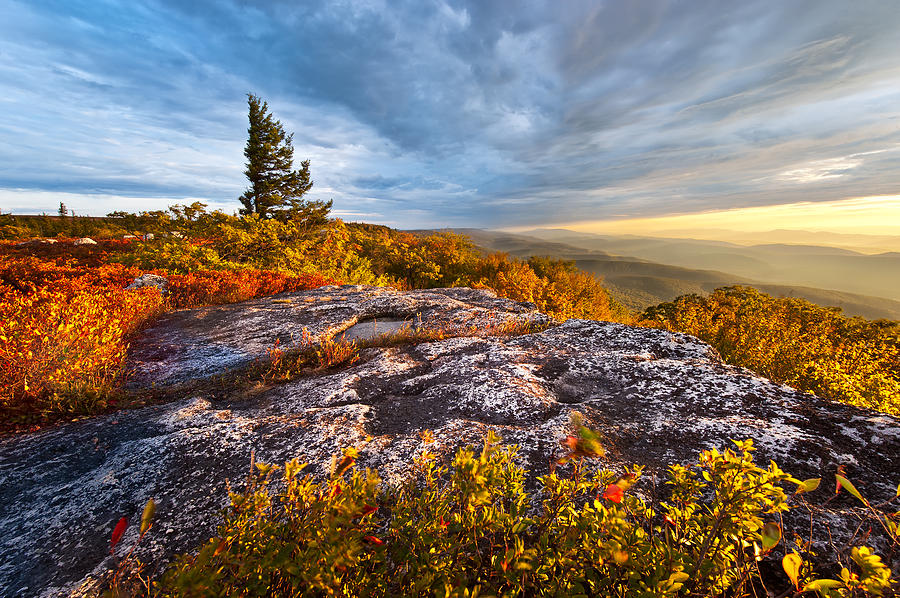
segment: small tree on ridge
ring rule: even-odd
[[[244,152],[248,162],[245,173],[251,185],[239,199],[244,207],[240,212],[244,215],[257,214],[262,217],[300,218],[325,223],[332,202],[307,202],[300,198],[314,186],[309,174],[309,160],[301,161],[301,169],[293,170],[293,159],[292,134],[286,134],[281,123],[269,113],[267,103],[253,94],[248,94],[249,116],[248,140]]]

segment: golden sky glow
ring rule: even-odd
[[[856,198],[825,202],[804,202],[763,207],[756,207],[649,218],[587,221],[560,223],[556,226],[580,232],[647,235],[670,231],[717,229],[751,232],[759,232],[780,229],[795,229],[811,231],[828,231],[842,233],[883,235],[900,235],[900,195],[888,195]]]

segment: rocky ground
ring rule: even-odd
[[[0,440],[0,596],[65,595],[110,567],[109,536],[120,516],[136,521],[148,497],[158,501],[156,525],[138,550],[152,568],[161,566],[175,553],[190,550],[214,534],[220,508],[227,503],[226,485],[241,486],[254,450],[257,461],[280,463],[293,458],[324,466],[341,447],[365,444],[359,464],[376,468],[386,477],[403,475],[420,446],[419,432],[430,429],[444,455],[464,443],[476,443],[491,428],[521,447],[522,464],[539,474],[546,471],[575,410],[604,434],[609,468],[635,463],[648,465],[646,479],[676,462],[691,462],[702,449],[728,447],[731,439],[754,439],[760,463],[771,459],[799,478],[823,477],[822,501],[831,494],[833,475],[839,465],[874,502],[893,496],[900,477],[900,420],[817,398],[721,363],[712,348],[690,336],[601,322],[573,320],[531,334],[499,335],[496,329],[510,323],[544,325],[550,321],[531,306],[500,299],[485,291],[461,288],[406,292],[380,288],[344,286],[292,293],[230,305],[182,311],[165,316],[132,344],[132,389],[154,387],[174,400]],[[195,381],[237,370],[264,359],[277,339],[281,348],[320,340],[374,319],[410,321],[410,326],[451,330],[460,335],[445,340],[363,350],[359,362],[344,368],[320,371],[283,384],[213,392]],[[857,524],[861,513],[844,497],[831,502],[819,519],[834,528],[836,542]],[[137,534],[132,524],[116,551],[127,550]],[[817,527],[823,542],[828,531]]]

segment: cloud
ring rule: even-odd
[[[815,161],[803,167],[786,171],[780,174],[778,178],[786,182],[803,183],[812,183],[825,180],[841,178],[847,176],[854,169],[861,165],[861,161],[848,158],[834,158],[834,159]]]
[[[0,27],[0,137],[0,188],[17,189],[16,210],[31,192],[34,210],[43,209],[49,192],[89,196],[98,214],[125,207],[114,203],[126,197],[155,198],[160,208],[173,198],[191,197],[233,206],[245,186],[242,151],[246,132],[246,92],[260,93],[294,136],[297,159],[311,159],[315,198],[334,199],[336,212],[368,215],[397,226],[514,226],[618,217],[641,217],[894,193],[900,188],[895,149],[900,145],[900,42],[895,34],[900,16],[889,4],[866,0],[849,12],[841,1],[773,3],[761,0],[729,5],[707,0],[684,4],[658,0],[601,3],[533,1],[516,8],[474,0],[256,1],[105,0],[84,4],[37,0],[8,3],[8,17]]]

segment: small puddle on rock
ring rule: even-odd
[[[395,318],[378,318],[374,319],[361,321],[344,331],[341,335],[346,341],[361,340],[369,340],[385,334],[390,334],[406,328],[410,328],[414,325],[412,321]]]

